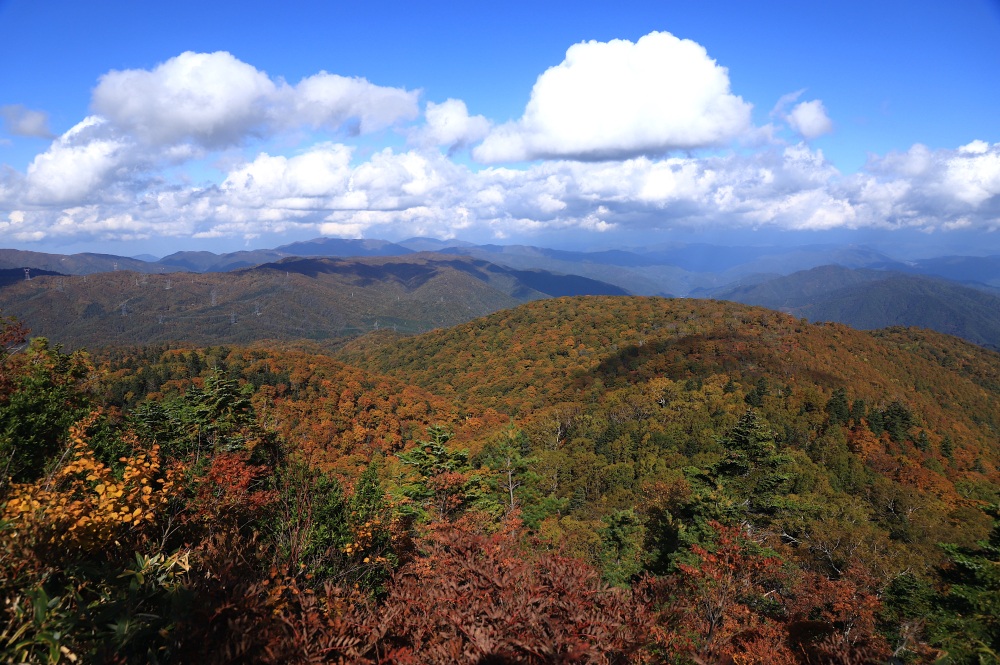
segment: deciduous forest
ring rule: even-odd
[[[630,297],[572,297],[537,301],[413,337],[382,328],[322,354],[286,343],[196,347],[171,344],[66,351],[5,317],[0,337],[0,651],[9,663],[599,663],[742,664],[994,663],[1000,653],[1000,354],[927,330],[895,328],[865,332],[837,324],[813,324],[772,310],[719,301]]]

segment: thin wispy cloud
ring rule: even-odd
[[[0,105],[0,117],[4,131],[13,136],[19,136],[52,139],[54,135],[49,128],[48,114],[43,111],[29,109],[20,104]]]

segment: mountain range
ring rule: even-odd
[[[26,280],[22,278],[0,290],[0,311],[20,318],[38,335],[71,348],[176,341],[198,344],[243,343],[263,339],[337,341],[382,327],[409,334],[455,324],[531,300],[572,295],[625,295],[619,287],[575,275],[560,275],[544,271],[516,270],[467,257],[417,253],[401,257],[376,257],[344,259],[294,257],[226,273],[177,273],[154,275],[123,270],[81,275],[48,275]]]
[[[409,333],[452,324],[533,299],[565,295],[657,295],[723,299],[780,309],[814,321],[835,321],[866,329],[894,326],[928,327],[991,348],[1000,348],[1000,256],[948,256],[903,262],[864,246],[733,247],[681,243],[586,252],[520,245],[479,245],[419,237],[397,242],[369,239],[319,238],[272,248],[225,253],[180,251],[154,261],[104,254],[55,255],[13,250],[0,251],[0,309],[27,318],[35,333],[59,336],[68,346],[175,339],[192,341],[222,338],[237,341],[265,338],[341,339],[384,325]],[[294,299],[278,297],[250,276],[284,272],[296,283]],[[154,298],[127,293],[124,285],[147,285],[155,274],[163,277],[176,291],[165,288]],[[377,304],[344,303],[346,289]],[[31,297],[30,281],[36,291],[44,286],[63,296]],[[147,316],[143,325],[123,325],[130,312]],[[175,288],[187,284],[192,292],[185,301]],[[74,298],[74,304],[56,304],[54,298]]]
[[[0,248],[0,269],[41,269],[67,274],[88,274],[126,270],[148,273],[187,272],[228,272],[293,257],[321,256],[342,258],[403,256],[419,252],[435,252],[471,256],[509,267],[575,274],[612,283],[636,295],[666,295],[685,296],[750,279],[759,280],[830,264],[851,268],[865,268],[950,279],[976,288],[1000,286],[1000,256],[946,256],[902,262],[871,248],[854,245],[752,246],[729,246],[676,243],[639,248],[624,248],[585,252],[521,245],[474,244],[462,241],[414,238],[398,242],[373,239],[318,238],[267,249],[248,250],[218,254],[206,251],[180,251],[153,261],[151,256],[129,257],[95,253],[61,255]]]

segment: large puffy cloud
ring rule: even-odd
[[[79,123],[54,142],[47,151],[38,155],[28,167],[25,180],[25,199],[33,203],[47,205],[64,205],[77,203],[87,198],[96,190],[114,181],[129,149],[128,143],[108,132],[105,121],[99,117],[91,116]]]
[[[351,150],[344,145],[321,145],[303,154],[289,158],[262,154],[253,161],[231,172],[221,186],[232,203],[247,207],[298,207],[309,209],[329,205],[329,198],[346,189],[351,173],[350,168]]]
[[[1000,144],[995,144],[991,147],[985,141],[977,140],[960,148],[957,154],[947,158],[943,188],[963,203],[977,207],[991,200],[995,203],[1000,193]]]
[[[727,69],[717,64],[698,43],[655,31],[634,42],[623,40],[579,43],[569,49],[563,62],[543,73],[536,82],[522,119],[496,127],[473,154],[483,162],[517,161],[544,158],[603,159],[662,154],[676,149],[690,149],[723,144],[751,130],[751,105],[731,93]]]
[[[93,93],[92,105],[96,113],[74,126],[34,159],[23,178],[23,202],[35,205],[89,205],[113,198],[135,196],[128,191],[147,186],[159,177],[157,170],[206,156],[210,151],[241,145],[250,137],[265,137],[281,131],[306,128],[348,131],[349,135],[376,131],[418,116],[417,92],[378,86],[359,78],[342,77],[324,72],[305,78],[294,86],[275,79],[225,52],[207,53],[186,52],[149,70],[112,71],[101,78]],[[18,107],[3,107],[7,124],[22,133],[44,129],[44,116]]]
[[[472,174],[439,154],[410,151],[399,153],[387,149],[372,155],[368,161],[355,165],[349,163],[353,149],[337,144],[323,144],[292,158],[264,155],[233,171],[217,191],[205,192],[213,207],[210,216],[217,217],[228,230],[238,229],[243,236],[276,229],[275,223],[311,224],[321,233],[356,236],[367,229],[403,223],[425,233],[445,234],[450,224],[458,219],[453,211],[461,207],[463,197],[473,185],[470,181]]]
[[[145,143],[159,145],[190,141],[212,148],[236,145],[249,136],[270,134],[281,129],[303,126],[337,129],[349,123],[355,131],[370,132],[417,117],[417,92],[378,86],[360,78],[349,78],[322,72],[291,86],[280,80],[274,81],[265,73],[225,52],[205,53],[185,52],[149,70],[112,71],[102,76],[93,93],[92,108],[118,127]]]
[[[873,157],[866,168],[871,180],[876,184],[871,187],[891,188],[901,193],[893,201],[893,219],[930,230],[937,228],[963,228],[1000,229],[1000,143],[989,144],[978,139],[955,150],[932,150],[919,144],[902,153],[891,153],[883,157]]]
[[[45,239],[47,235],[47,230],[29,221],[24,211],[18,210],[14,210],[7,213],[6,218],[0,216],[0,236],[22,242],[27,242],[40,241]]]
[[[186,52],[159,65],[151,71],[143,70],[112,71],[102,76],[93,92],[92,108],[111,122],[148,143],[168,144],[186,140],[193,140],[211,146],[230,144],[266,124],[269,108],[268,100],[276,95],[277,87],[266,74],[224,52],[202,53]]]

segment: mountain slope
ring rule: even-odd
[[[348,239],[321,237],[312,240],[297,242],[280,246],[275,251],[294,256],[355,257],[376,257],[401,256],[415,252],[402,245],[383,240],[371,239]]]
[[[583,278],[542,272],[517,271],[470,259],[448,256],[416,254],[408,256],[342,260],[325,258],[292,258],[239,271],[222,273],[182,273],[152,276],[122,271],[71,277],[44,277],[16,282],[0,291],[0,311],[20,318],[37,334],[70,347],[181,341],[194,344],[243,343],[263,339],[336,341],[382,327],[409,334],[455,324],[532,299],[583,293],[622,293],[621,289]]]
[[[24,281],[28,281],[31,277],[50,276],[62,276],[62,273],[40,269],[29,269],[27,270],[19,268],[0,268],[0,288]]]
[[[648,515],[646,548],[669,553],[699,531],[694,515],[736,514],[774,547],[810,567],[835,573],[858,561],[888,582],[906,570],[927,574],[941,557],[940,542],[982,537],[990,522],[973,507],[1000,499],[1000,355],[950,336],[915,329],[863,332],[838,324],[812,325],[780,312],[729,302],[635,298],[556,298],[534,302],[450,328],[405,339],[374,333],[346,345],[337,354],[344,362],[409,382],[432,393],[450,398],[464,419],[456,434],[457,444],[496,464],[496,451],[506,444],[531,455],[530,494],[524,494],[524,516],[553,541],[587,553],[593,547],[580,532],[604,533],[613,520]],[[770,480],[740,499],[727,499],[718,492],[719,471],[734,454],[726,436],[749,418],[780,455]],[[782,488],[770,508],[753,509],[755,492]],[[739,473],[734,483],[756,483]]]
[[[264,249],[218,254],[205,251],[187,251],[177,252],[159,260],[156,264],[165,266],[198,272],[226,272],[278,261],[288,257],[376,257],[399,256],[414,253],[410,249],[387,241],[377,240],[325,238],[319,238],[311,240],[283,245],[273,249]]]
[[[926,328],[953,335],[993,349],[1000,349],[1000,297],[942,279],[875,270],[853,270],[839,266],[825,266],[777,278],[758,284],[711,291],[711,297],[778,309],[816,321],[838,321],[864,330],[895,326],[913,326]]]
[[[1000,287],[1000,256],[977,257],[973,256],[945,256],[918,260],[900,270],[922,274],[938,276],[961,282],[985,284],[995,287]]]
[[[953,403],[958,392],[978,391],[967,386],[944,396],[948,386],[968,380],[955,374],[955,368],[988,366],[989,370],[975,381],[1000,398],[1000,354],[929,331],[912,331],[907,342],[886,342],[893,337],[884,330],[871,333],[836,324],[812,325],[783,313],[732,302],[613,297],[609,298],[566,298],[537,301],[450,328],[380,345],[377,338],[357,340],[337,353],[343,360],[386,374],[408,377],[412,383],[433,390],[446,390],[475,399],[490,395],[482,405],[517,411],[526,387],[544,404],[579,398],[598,378],[603,383],[634,380],[640,364],[650,371],[681,379],[718,372],[797,377],[827,387],[853,385],[861,397],[873,399],[896,394],[918,394],[913,385],[920,384],[925,404]],[[990,412],[990,429],[1000,430],[1000,413],[985,395],[968,394],[962,408],[971,422]],[[914,358],[909,351],[915,340],[944,347],[933,359]],[[932,377],[930,381],[917,381],[916,375]]]
[[[475,257],[504,265],[521,268],[538,268],[582,275],[616,284],[633,293],[644,295],[696,295],[702,291],[719,287],[761,273],[784,274],[832,262],[849,267],[896,265],[889,257],[868,248],[852,246],[738,247],[678,243],[668,246],[645,249],[584,252],[559,250],[521,245],[485,245],[456,247],[442,251]]]
[[[168,272],[176,272],[178,268],[121,256],[92,253],[83,253],[68,255],[63,255],[8,249],[0,249],[0,269],[22,269],[26,267],[46,270],[60,273],[81,275],[120,270],[160,274]]]
[[[935,505],[908,522],[927,558],[935,555],[934,525],[971,495],[993,501],[1000,474],[1000,354],[932,331],[894,329],[868,333],[837,324],[814,325],[775,311],[730,302],[633,298],[568,298],[537,301],[450,328],[404,339],[375,333],[345,345],[336,355],[345,362],[407,381],[432,393],[451,396],[458,410],[479,425],[472,442],[491,436],[482,423],[514,421],[546,458],[563,471],[550,470],[555,493],[569,501],[577,493],[603,496],[601,474],[614,473],[636,491],[668,471],[657,471],[657,457],[668,456],[678,464],[710,465],[721,454],[718,433],[734,426],[738,415],[752,405],[777,434],[780,447],[803,457],[796,472],[810,476],[810,464],[823,465],[834,478],[819,513],[839,510],[837,492],[867,492],[875,476],[906,486],[910,502],[923,493]],[[899,489],[886,484],[885,494],[866,498],[891,521],[892,501],[904,501]],[[628,508],[638,495],[608,497],[605,509]],[[830,426],[837,391],[842,395],[842,426]],[[575,465],[598,465],[596,472]]]
[[[158,260],[156,264],[164,267],[171,271],[216,272],[226,272],[250,267],[264,263],[278,261],[291,255],[277,250],[255,250],[218,254],[206,251],[185,251],[173,253]]]

